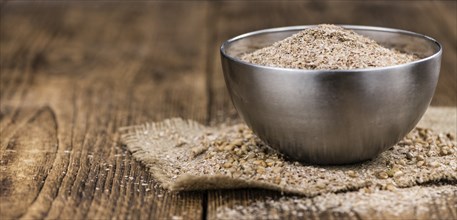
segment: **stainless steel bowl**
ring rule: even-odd
[[[254,132],[266,143],[294,160],[316,164],[348,164],[371,159],[395,144],[414,128],[426,110],[433,96],[439,75],[442,47],[436,40],[423,35],[407,31],[377,27],[357,26],[342,26],[361,34],[367,36],[388,47],[399,48],[404,51],[419,54],[423,59],[405,64],[380,68],[345,70],[304,70],[270,67],[252,64],[242,61],[238,58],[241,54],[261,48],[283,39],[299,31],[314,26],[294,26],[262,30],[241,35],[224,42],[221,48],[222,65],[226,84],[233,103],[241,117]]]

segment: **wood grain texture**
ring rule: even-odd
[[[65,2],[48,1],[36,3],[20,1],[1,3],[0,33],[0,215],[4,218],[100,219],[113,218],[158,219],[199,219],[203,217],[214,218],[217,207],[234,205],[239,201],[243,204],[268,197],[278,198],[279,193],[252,189],[227,191],[191,192],[175,194],[163,191],[140,163],[136,162],[120,143],[117,129],[122,126],[131,125],[177,116],[196,120],[208,124],[240,120],[231,104],[225,88],[219,61],[219,45],[228,38],[246,32],[269,27],[323,23],[339,23],[383,26],[406,29],[433,36],[445,46],[441,74],[433,105],[457,106],[456,2],[401,1],[395,2],[332,1],[286,2],[277,1],[259,2],[189,2],[143,1],[131,3],[118,1],[96,2],[79,1]],[[340,217],[329,212],[319,216],[325,218]]]
[[[188,4],[103,5],[85,3],[81,5],[40,4],[34,5],[11,4],[2,9],[1,74],[1,192],[0,205],[2,218],[58,218],[62,219],[139,218],[166,219],[181,216],[187,219],[201,219],[203,193],[196,192],[176,194],[168,193],[157,187],[147,170],[132,158],[118,140],[118,127],[171,117],[193,118],[202,122],[206,121],[207,104],[204,73],[206,52],[205,47],[205,32],[194,31],[193,27],[206,23],[206,3]],[[192,45],[187,40],[192,38]]]

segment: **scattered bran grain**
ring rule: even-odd
[[[286,216],[289,218],[307,218],[307,216],[314,215],[320,216],[324,213],[337,215],[348,214],[348,219],[395,219],[406,216],[429,216],[437,206],[445,208],[448,207],[454,207],[457,202],[457,186],[453,185],[433,186],[415,186],[410,188],[398,189],[395,186],[389,185],[387,190],[379,190],[371,191],[361,190],[353,192],[341,193],[331,193],[318,196],[313,198],[293,197],[267,198],[266,201],[255,201],[251,204],[247,205],[236,204],[229,206],[219,206],[216,210],[217,219],[281,219]]]
[[[126,133],[122,135],[122,139],[134,156],[148,166],[155,179],[161,183],[164,188],[171,190],[197,190],[231,188],[257,187],[271,189],[300,194],[310,197],[326,193],[339,192],[364,188],[369,186],[382,190],[392,190],[393,186],[402,188],[430,182],[445,181],[457,181],[457,141],[450,139],[455,134],[436,133],[429,129],[416,128],[401,141],[391,149],[383,153],[373,160],[359,164],[347,166],[313,166],[290,161],[275,150],[267,146],[251,132],[245,124],[239,124],[231,126],[207,127],[192,121],[187,121],[180,119],[170,119],[162,122],[142,125],[128,128]],[[429,152],[440,152],[442,148],[446,148],[447,154],[431,153]],[[180,140],[186,140],[184,145],[177,145]]]

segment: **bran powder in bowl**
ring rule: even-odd
[[[244,54],[240,57],[242,61],[265,66],[313,70],[342,70],[366,68],[383,67],[402,64],[414,61],[420,58],[413,54],[403,53],[395,49],[387,48],[382,46],[372,39],[335,25],[322,24],[312,28],[305,29],[283,40],[276,42],[272,45],[252,52]]]

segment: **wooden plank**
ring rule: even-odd
[[[456,27],[456,2],[429,2],[421,1],[393,2],[389,1],[361,2],[311,1],[313,2],[233,2],[225,3],[217,2],[211,4],[211,25],[214,29],[210,48],[215,48],[208,53],[214,53],[213,57],[218,57],[218,48],[223,41],[231,37],[250,31],[271,27],[327,23],[381,26],[404,29],[414,31],[435,37],[438,41],[442,42],[446,50],[444,54],[439,84],[432,103],[434,105],[456,106],[457,87],[456,82],[457,72],[455,63],[457,50],[455,46]],[[210,123],[217,123],[228,121],[240,120],[230,102],[225,86],[219,59],[213,58],[213,64],[208,67],[210,84]],[[279,197],[279,193],[256,189],[246,189],[244,190],[226,190],[210,191],[208,195],[208,208],[207,215],[209,219],[216,219],[217,208],[232,207],[236,204],[246,205],[258,201],[265,201],[269,197],[274,199]],[[357,213],[337,213],[330,211],[325,211],[320,213],[314,212],[307,213],[305,217],[313,219],[322,218],[326,219],[355,218],[370,218],[374,216],[357,216]],[[451,206],[446,208],[432,211],[429,216],[417,216],[413,214],[402,217],[409,218],[432,218],[436,215],[448,217],[453,215]],[[290,212],[279,212],[279,219],[288,219],[293,217]],[[392,216],[377,216],[377,218],[388,218]],[[272,215],[277,214],[275,210],[271,209]],[[434,26],[438,21],[442,23]]]
[[[450,2],[433,2],[433,6],[429,6],[426,4],[420,4],[422,13],[430,13],[429,19],[422,19],[419,26],[426,27],[433,30],[431,36],[435,37],[443,46],[443,56],[440,77],[432,105],[457,106],[457,43],[455,39],[457,39],[457,1],[452,1]]]
[[[0,39],[1,50],[0,111],[1,150],[0,157],[0,211],[2,216],[11,217],[85,218],[170,218],[175,215],[198,219],[202,214],[202,193],[170,194],[155,188],[155,183],[141,165],[135,162],[119,143],[116,131],[118,127],[167,117],[178,116],[215,123],[238,118],[228,99],[220,70],[218,48],[223,39],[245,32],[268,27],[314,23],[353,23],[404,28],[430,35],[443,42],[446,48],[455,48],[455,2],[410,4],[410,2],[389,3],[307,2],[280,3],[276,2],[258,3],[211,3],[210,18],[206,18],[206,3],[137,3],[130,5],[118,2],[109,4],[78,2],[75,8],[59,3],[40,5],[13,4],[2,7]],[[433,105],[455,105],[456,84],[455,50],[451,50],[443,57],[443,70]],[[277,194],[253,190],[241,191],[209,193],[209,214],[214,213],[214,208],[226,204],[219,197],[226,195],[229,203],[235,196],[245,202]],[[209,74],[207,91],[211,99],[208,109],[204,86],[205,82],[204,69]],[[195,31],[196,27],[202,27],[206,25],[215,28],[206,39],[206,29]],[[429,25],[416,25],[419,21]],[[212,205],[217,198],[220,203]],[[211,117],[207,119],[207,110]]]
[[[205,29],[195,30],[206,23],[206,2],[198,2],[182,4],[161,2],[137,3],[131,5],[117,2],[103,3],[82,2],[66,4],[49,2],[42,4],[8,3],[2,7],[1,20],[1,67],[0,130],[1,134],[0,171],[0,215],[4,218],[29,218],[96,219],[121,218],[166,219],[174,218],[199,219],[202,215],[203,192],[173,194],[160,189],[143,166],[134,160],[120,143],[117,131],[118,127],[178,116],[205,122],[207,114],[207,102],[205,86]]]

